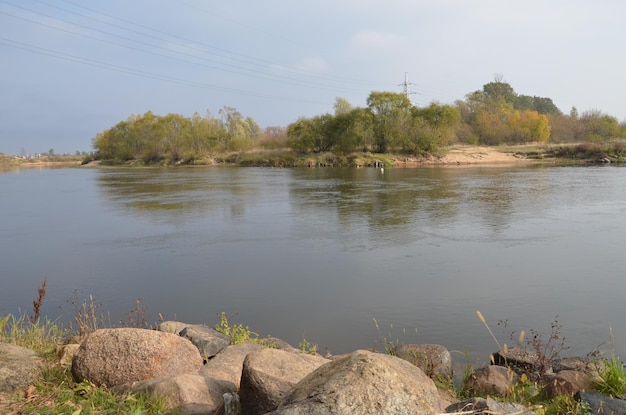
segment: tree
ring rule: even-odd
[[[349,113],[353,110],[353,107],[345,98],[337,97],[335,101],[334,108],[335,113],[334,111],[335,116],[345,115]]]
[[[373,128],[376,151],[383,153],[397,145],[402,133],[406,131],[407,124],[410,120],[410,110],[411,104],[408,98],[404,94],[389,92],[371,92],[367,100],[367,105],[373,117]]]

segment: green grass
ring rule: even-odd
[[[602,359],[596,364],[597,376],[594,381],[594,385],[597,391],[607,395],[616,396],[620,396],[626,394],[626,371],[622,362],[617,356],[614,356],[609,359]]]

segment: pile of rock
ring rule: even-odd
[[[187,414],[218,414],[227,413],[291,415],[317,413],[366,414],[394,413],[431,414],[442,412],[445,406],[440,398],[434,382],[415,365],[397,357],[361,350],[345,355],[329,358],[304,353],[274,338],[271,348],[264,348],[254,343],[231,345],[223,335],[205,326],[190,326],[172,322],[161,323],[161,331],[125,328],[99,330],[91,334],[82,342],[73,359],[72,372],[77,381],[87,380],[97,385],[107,386],[117,392],[147,393],[165,399],[169,409],[176,409]],[[434,346],[424,346],[428,351],[444,357],[434,364],[418,346],[405,350],[407,356],[432,369],[433,373],[450,372],[450,357],[448,352]]]
[[[66,345],[61,361],[71,366],[74,379],[108,387],[118,393],[143,393],[164,399],[168,409],[188,414],[270,414],[275,415],[326,414],[390,414],[491,413],[533,413],[531,409],[490,399],[475,398],[461,402],[437,389],[433,379],[449,381],[453,372],[450,354],[445,347],[437,345],[403,345],[398,347],[396,356],[360,350],[345,355],[325,357],[303,353],[278,339],[272,339],[270,348],[254,343],[231,345],[229,338],[206,326],[165,321],[158,330],[126,328],[96,330],[79,345]],[[511,350],[505,355],[497,355],[492,359],[495,364],[474,371],[465,386],[466,390],[478,396],[506,396],[519,378],[516,368],[526,370],[532,359],[525,350]],[[592,375],[585,359],[563,359],[553,368],[546,386],[551,394],[578,394],[580,399],[591,401],[600,399],[598,405],[612,408],[624,402],[590,393]],[[33,353],[0,343],[0,385],[11,385],[12,390],[18,390],[32,383],[39,374],[39,366]],[[9,378],[15,378],[11,364],[16,358],[9,356],[18,356],[26,362],[22,383],[13,385],[1,375],[10,372]]]

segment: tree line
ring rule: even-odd
[[[134,115],[110,128],[97,134],[93,141],[96,159],[117,161],[140,160],[146,163],[166,162],[175,163],[191,163],[200,158],[227,152],[242,152],[256,148],[274,148],[289,149],[299,153],[313,153],[330,152],[341,154],[363,151],[382,153],[394,152],[415,155],[431,153],[442,147],[456,142],[489,145],[530,143],[602,142],[612,139],[626,136],[626,125],[596,109],[579,114],[574,106],[567,115],[562,113],[550,98],[517,94],[509,84],[497,78],[453,104],[432,103],[424,107],[413,105],[405,94],[390,92],[370,92],[365,107],[356,107],[343,98],[336,98],[333,112],[307,118],[302,117],[285,127],[270,126],[262,130],[252,117],[245,117],[233,107],[223,107],[215,118],[209,111],[204,117],[196,113],[189,118],[178,114],[156,115],[149,111],[142,115]]]

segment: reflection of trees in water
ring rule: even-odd
[[[325,230],[334,225],[338,233],[337,238],[344,241],[347,246],[363,246],[372,243],[391,245],[421,238],[422,225],[433,222],[448,221],[457,216],[460,199],[458,189],[458,181],[446,179],[444,170],[428,169],[407,171],[403,170],[388,170],[383,173],[376,169],[323,169],[297,173],[297,180],[293,181],[290,188],[290,198],[293,206],[298,209],[298,217],[304,228],[303,232],[315,235],[321,231],[315,223],[310,223],[308,218],[318,216],[326,217]]]
[[[246,207],[255,204],[255,197],[259,191],[258,185],[246,179],[245,173],[232,168],[226,171],[219,169],[202,169],[163,170],[152,169],[140,170],[103,170],[97,177],[98,187],[106,199],[118,207],[136,214],[154,219],[165,218],[184,218],[190,215],[203,215],[210,214],[214,216],[222,215],[227,219],[239,219],[245,216]]]

